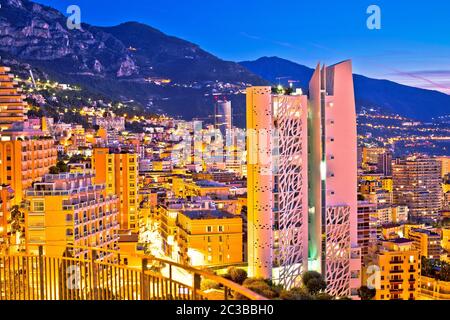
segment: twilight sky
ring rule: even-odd
[[[257,59],[262,56],[278,56],[312,67],[319,61],[330,64],[349,58],[353,60],[355,72],[377,78],[388,79],[402,83],[450,93],[450,1],[442,0],[417,1],[413,0],[288,0],[281,1],[256,0],[34,0],[37,2],[51,6],[65,13],[68,6],[74,4],[81,6],[82,22],[109,27],[127,21],[137,21],[148,24],[168,34],[196,43],[206,50],[224,59],[236,61]],[[368,5],[377,4],[381,9],[381,30],[369,30],[366,25]]]

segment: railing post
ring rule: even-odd
[[[43,251],[43,247],[41,244],[38,248],[39,252],[39,274],[40,282],[39,280],[40,294],[40,298],[41,300],[45,300],[45,292],[44,287],[45,283],[44,278],[44,262]]]
[[[229,288],[225,286],[224,287],[224,300],[228,300],[228,296]]]
[[[197,292],[198,291],[200,291],[201,287],[201,277],[199,274],[195,273],[194,272],[193,279],[193,299],[195,300],[199,300],[199,298]]]
[[[93,300],[99,300],[98,295],[98,269],[96,263],[95,263],[97,256],[96,250],[91,250],[91,255],[92,275],[92,280],[93,287],[91,290],[91,291],[93,294]]]
[[[172,264],[169,264],[169,290],[170,298],[173,299],[174,299],[173,292],[173,286],[172,269]]]
[[[146,275],[146,273],[148,266],[148,259],[144,258],[142,260],[142,272],[141,291],[142,301],[150,300],[149,295],[149,290],[148,279]]]

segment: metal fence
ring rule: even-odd
[[[208,299],[219,300],[236,299],[265,300],[265,298],[233,282],[203,270],[196,269],[153,257],[141,257],[141,268],[131,267],[120,263],[120,252],[98,253],[95,249],[89,248],[89,260],[69,257],[50,257],[43,254],[43,248],[39,246],[39,255],[18,254],[0,255],[0,300],[204,300]],[[210,280],[217,284],[219,289],[210,292],[201,290],[201,282]],[[168,271],[168,275],[150,270],[150,266],[155,263],[163,264]],[[183,273],[185,281],[175,281],[174,273]],[[97,259],[100,255],[109,258],[107,263],[105,259]]]

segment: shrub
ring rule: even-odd
[[[288,291],[284,290],[281,292],[280,297],[283,300],[314,300],[314,297],[311,295],[309,293],[305,288],[292,288],[292,289]]]
[[[307,289],[310,294],[315,295],[325,290],[326,288],[326,283],[323,277],[320,273],[313,271],[308,271],[303,274],[302,278],[303,284]]]
[[[244,282],[248,277],[247,273],[245,270],[233,267],[230,267],[228,270],[228,275],[229,275],[231,280],[236,283],[242,285]]]
[[[212,280],[208,279],[203,279],[201,283],[201,290],[204,291],[212,289],[220,289],[220,284]]]
[[[279,296],[279,292],[271,286],[269,284],[266,280],[262,279],[248,278],[243,282],[243,286],[269,299],[273,299],[278,297]]]

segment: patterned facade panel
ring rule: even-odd
[[[303,134],[307,124],[302,121],[305,110],[299,98],[282,96],[275,98],[274,105],[276,116],[276,126],[278,139],[276,160],[277,164],[275,174],[277,178],[276,188],[278,196],[276,205],[278,222],[277,226],[279,235],[278,248],[275,259],[279,266],[279,283],[287,288],[299,285],[299,281],[307,259],[304,253],[307,246],[307,224],[305,215],[304,200],[307,195],[307,182],[304,172],[307,164],[302,162],[307,151],[307,147],[303,139]]]
[[[327,285],[327,292],[333,296],[349,296],[351,293],[350,284],[351,276],[350,265],[351,249],[350,226],[350,219],[351,209],[347,206],[335,206],[333,207],[328,207],[326,211],[326,221],[325,253],[326,257],[325,262],[325,274]]]

